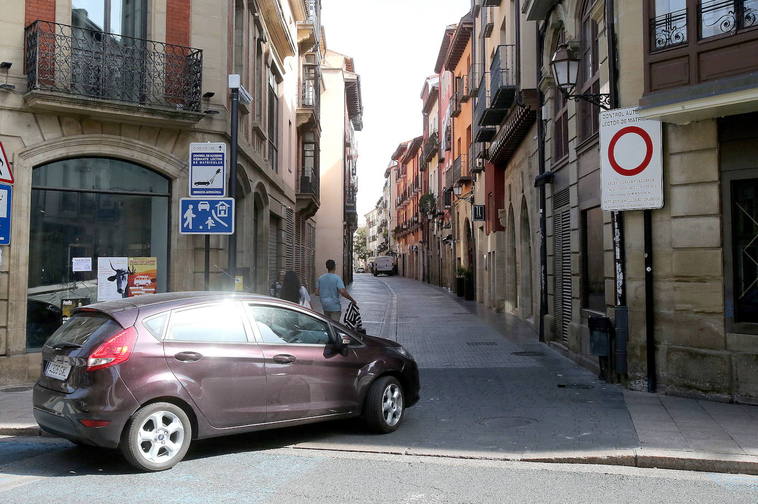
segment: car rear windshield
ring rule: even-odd
[[[61,344],[66,344],[83,345],[92,337],[107,337],[121,330],[121,326],[116,322],[105,314],[98,312],[81,312],[75,314],[63,325],[56,330],[50,337],[46,343],[50,347]]]

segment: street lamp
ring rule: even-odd
[[[552,57],[551,66],[553,76],[561,92],[566,99],[581,100],[591,103],[605,110],[610,110],[610,94],[594,94],[590,93],[578,94],[572,94],[577,84],[580,65],[580,58],[575,55],[568,44],[564,43],[559,45]]]
[[[462,189],[461,185],[457,184],[453,186],[453,192],[456,197],[460,196]]]

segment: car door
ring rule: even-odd
[[[197,407],[213,427],[221,428],[263,423],[266,418],[266,379],[263,353],[253,337],[249,336],[239,302],[227,301],[173,310],[163,344],[165,357],[169,367]]]
[[[358,404],[355,388],[360,364],[352,350],[347,357],[335,351],[330,323],[300,310],[275,304],[247,303],[246,310],[265,358],[267,379],[267,417],[270,422],[344,413],[354,410]]]

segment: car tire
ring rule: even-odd
[[[364,421],[370,430],[377,433],[387,433],[395,431],[399,427],[404,415],[404,394],[402,386],[398,380],[390,375],[378,379],[371,385],[366,398],[363,415]]]
[[[138,410],[132,417],[125,428],[121,438],[120,448],[127,461],[136,468],[145,471],[160,471],[169,469],[181,461],[186,454],[192,438],[192,428],[190,420],[182,408],[170,403],[161,402],[149,404]]]

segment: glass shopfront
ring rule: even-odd
[[[166,292],[167,286],[170,183],[166,177],[141,166],[122,160],[95,157],[62,160],[37,167],[33,170],[31,204],[27,317],[27,349],[38,349],[62,322],[63,311],[72,306],[93,303],[98,300],[98,257],[129,258],[157,258],[157,292]],[[113,273],[120,267],[116,264]]]

